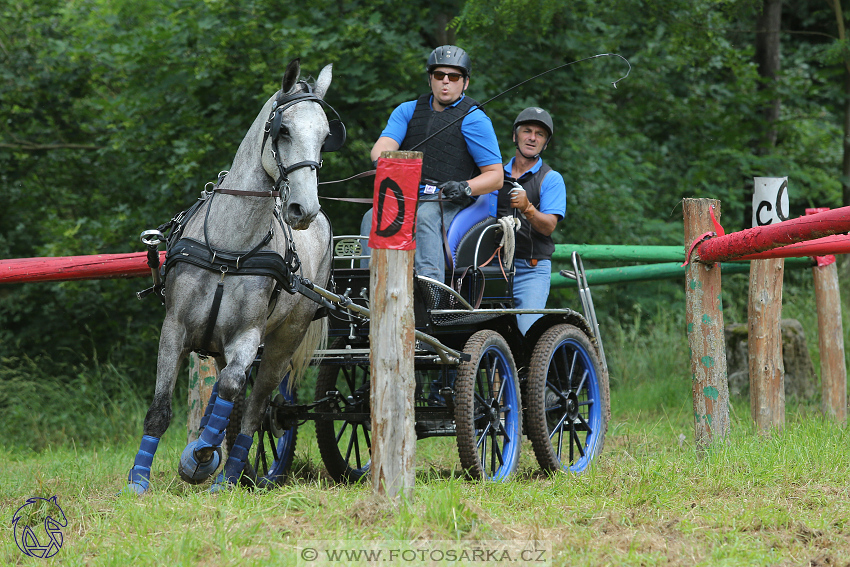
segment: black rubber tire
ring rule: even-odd
[[[371,428],[369,423],[346,420],[343,414],[339,419],[329,421],[319,420],[315,422],[317,444],[328,474],[335,481],[341,483],[350,483],[359,481],[369,474],[371,462]],[[325,398],[328,391],[338,390],[343,401],[342,412],[370,413],[370,392],[369,387],[370,371],[369,364],[335,365],[325,364],[320,367],[317,378],[315,400]],[[322,412],[333,411],[333,405],[329,402],[318,405],[315,411]],[[343,348],[344,343],[338,342],[331,348]]]
[[[560,324],[550,328],[540,337],[532,353],[526,390],[526,433],[531,442],[540,467],[547,471],[564,471],[578,473],[585,471],[602,451],[610,413],[610,391],[607,372],[601,366],[596,348],[587,335],[575,326]],[[569,446],[569,453],[565,454],[564,440]]]
[[[468,340],[463,350],[472,357],[470,361],[461,363],[458,367],[455,385],[455,417],[458,449],[461,464],[468,476],[477,479],[500,481],[508,479],[518,465],[522,435],[522,408],[519,382],[515,363],[508,344],[498,332],[484,329],[477,332]]]

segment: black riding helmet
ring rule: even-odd
[[[552,138],[554,130],[553,120],[547,111],[538,107],[528,107],[521,111],[516,118],[513,125],[514,141],[516,146],[516,131],[519,126],[526,123],[535,123],[541,125],[547,132],[547,139],[542,151],[546,149]]]
[[[469,77],[471,70],[471,61],[469,56],[462,48],[452,45],[443,45],[433,50],[428,59],[426,71],[430,74],[433,69],[440,66],[447,66],[456,67],[462,69],[465,77]]]

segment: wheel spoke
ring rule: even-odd
[[[504,465],[504,461],[502,453],[502,447],[498,444],[496,436],[494,435],[492,440],[491,457],[491,471],[495,472],[498,468],[495,461],[498,461],[500,467]]]
[[[487,435],[491,428],[491,424],[488,422],[486,426],[478,433],[479,437],[476,443],[476,446],[479,447],[483,444],[482,443],[486,445],[486,442],[485,442]]]
[[[567,413],[564,412],[556,425],[549,434],[550,441],[556,432],[562,431],[564,423],[567,417]]]
[[[264,473],[267,473],[269,469],[268,464],[267,456],[266,455],[265,446],[263,442],[262,435],[260,441],[260,449],[261,449],[260,453],[262,457],[263,468],[262,469]],[[255,471],[259,470],[256,466]]]
[[[479,439],[476,444],[478,449],[479,457],[479,462],[484,466],[486,466],[487,445],[487,434],[483,434]]]
[[[572,389],[572,381],[573,365],[569,361],[567,357],[567,346],[561,346],[557,351],[562,367],[566,372],[566,383],[568,389]],[[559,383],[562,384],[564,379],[559,374]],[[562,386],[558,391],[563,390]]]
[[[576,395],[580,395],[581,392],[586,382],[587,377],[589,373],[586,368],[579,384],[575,390]]]
[[[357,426],[353,424],[352,429],[352,434],[349,440],[346,456],[346,462],[350,461],[352,450],[354,451],[354,455],[357,466],[357,468],[361,468],[360,459],[360,454],[358,437],[357,432]]]
[[[558,431],[558,439],[557,456],[559,461],[562,460],[563,438],[563,429],[564,428],[560,427],[553,430],[553,433]],[[550,437],[551,440],[551,434]]]
[[[583,445],[573,424],[570,429],[572,438],[576,441],[576,446],[580,454],[580,457],[584,457],[585,453],[583,449]],[[571,463],[572,461],[572,455],[571,457]]]
[[[341,366],[341,372],[344,383],[346,384],[350,392],[354,392],[354,383],[352,378],[353,370],[345,366]],[[345,396],[342,396],[343,401],[345,402]],[[342,395],[342,392],[339,393]]]
[[[585,431],[592,435],[593,431],[593,430],[581,415],[577,416],[584,428],[582,431]]]
[[[342,427],[340,429],[337,435],[336,436],[336,440],[337,444],[340,442],[346,429],[349,425],[349,421],[343,421]]]
[[[277,450],[277,445],[276,440],[273,435],[269,431],[269,438],[270,446],[272,454],[274,461],[280,461],[280,457]]]

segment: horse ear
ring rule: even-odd
[[[300,58],[296,58],[289,63],[283,76],[281,89],[283,93],[289,93],[293,88],[297,82],[300,74]]]
[[[316,94],[319,98],[324,99],[332,80],[332,70],[333,64],[328,64],[322,69],[316,82],[315,91]]]

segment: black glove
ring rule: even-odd
[[[438,185],[438,188],[442,190],[443,197],[462,207],[469,205],[472,201],[471,194],[471,189],[467,181],[447,181]]]

